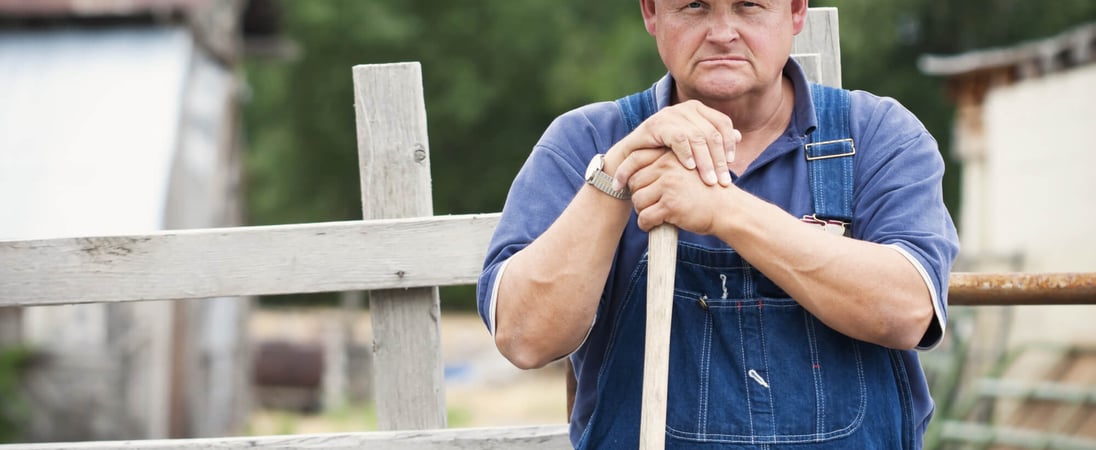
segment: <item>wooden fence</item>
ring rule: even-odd
[[[361,290],[369,292],[375,340],[375,396],[381,432],[259,437],[23,445],[19,448],[215,448],[258,447],[332,448],[373,446],[386,449],[517,448],[568,448],[566,425],[479,429],[447,429],[440,339],[438,286],[473,284],[479,275],[490,235],[499,220],[499,214],[433,216],[431,203],[430,158],[420,69],[416,63],[353,67],[364,221],[156,232],[142,235],[86,237],[0,242],[0,306],[39,306]],[[1030,303],[1033,283],[1049,298],[1068,298],[1091,304],[1096,296],[1096,274],[1048,275],[1032,279],[990,275],[959,274],[953,277],[952,304],[994,304],[999,295],[1022,290]],[[840,85],[836,9],[812,9],[807,31],[797,39],[796,51],[811,77]]]

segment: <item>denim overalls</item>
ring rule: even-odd
[[[847,337],[824,325],[730,248],[707,248],[683,238],[679,244],[673,307],[665,446],[676,449],[771,449],[794,448],[827,449],[908,449],[913,447],[912,394],[900,352]],[[611,313],[612,322],[604,363],[597,378],[596,405],[577,447],[585,449],[634,449],[638,447],[642,384],[647,272],[647,257],[643,257],[631,276],[627,292]],[[824,220],[851,216],[851,156],[847,125],[848,91],[811,85],[819,126],[811,140],[819,144],[807,152],[824,152],[810,170],[816,215]],[[631,129],[655,111],[653,89],[618,101]]]

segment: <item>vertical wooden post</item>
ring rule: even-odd
[[[804,69],[808,81],[834,87],[842,87],[842,81],[840,55],[838,9],[833,7],[824,7],[820,8],[810,8],[802,32],[793,40],[792,57],[797,60]]]
[[[364,220],[432,216],[431,184],[425,107],[422,90],[421,68],[417,62],[379,65],[360,65],[353,68],[363,215]],[[446,420],[442,361],[440,351],[440,311],[438,289],[434,287],[397,290],[373,291],[369,294],[374,336],[375,395],[379,425],[380,430],[446,428]],[[405,274],[394,269],[392,277],[401,277]]]
[[[677,256],[678,230],[672,225],[664,224],[652,229],[649,236],[647,306],[640,439],[640,450],[662,450],[665,446],[665,423],[667,404],[670,338],[673,299]]]
[[[0,307],[0,351],[10,346],[16,346],[22,342],[22,309],[15,307]]]

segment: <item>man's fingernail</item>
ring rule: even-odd
[[[611,185],[612,189],[618,191],[622,189],[622,185],[621,185],[620,181],[614,178]]]
[[[696,164],[695,159],[691,157],[686,160],[685,164],[686,168],[687,168],[691,170],[696,168]]]
[[[713,184],[711,183],[716,183],[718,178],[714,170],[707,170],[709,171],[705,171],[704,180],[708,183]]]
[[[730,163],[734,161],[735,155],[735,151],[732,150],[727,152],[726,157],[728,163]]]
[[[729,173],[727,172],[721,172],[719,176],[720,180],[720,183],[724,185],[729,185],[732,181],[732,180]]]

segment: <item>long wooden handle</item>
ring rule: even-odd
[[[677,253],[678,231],[675,226],[664,224],[653,229],[649,235],[647,309],[640,437],[640,450],[661,450],[665,448],[665,425],[667,406],[667,391],[669,364],[670,335]]]

